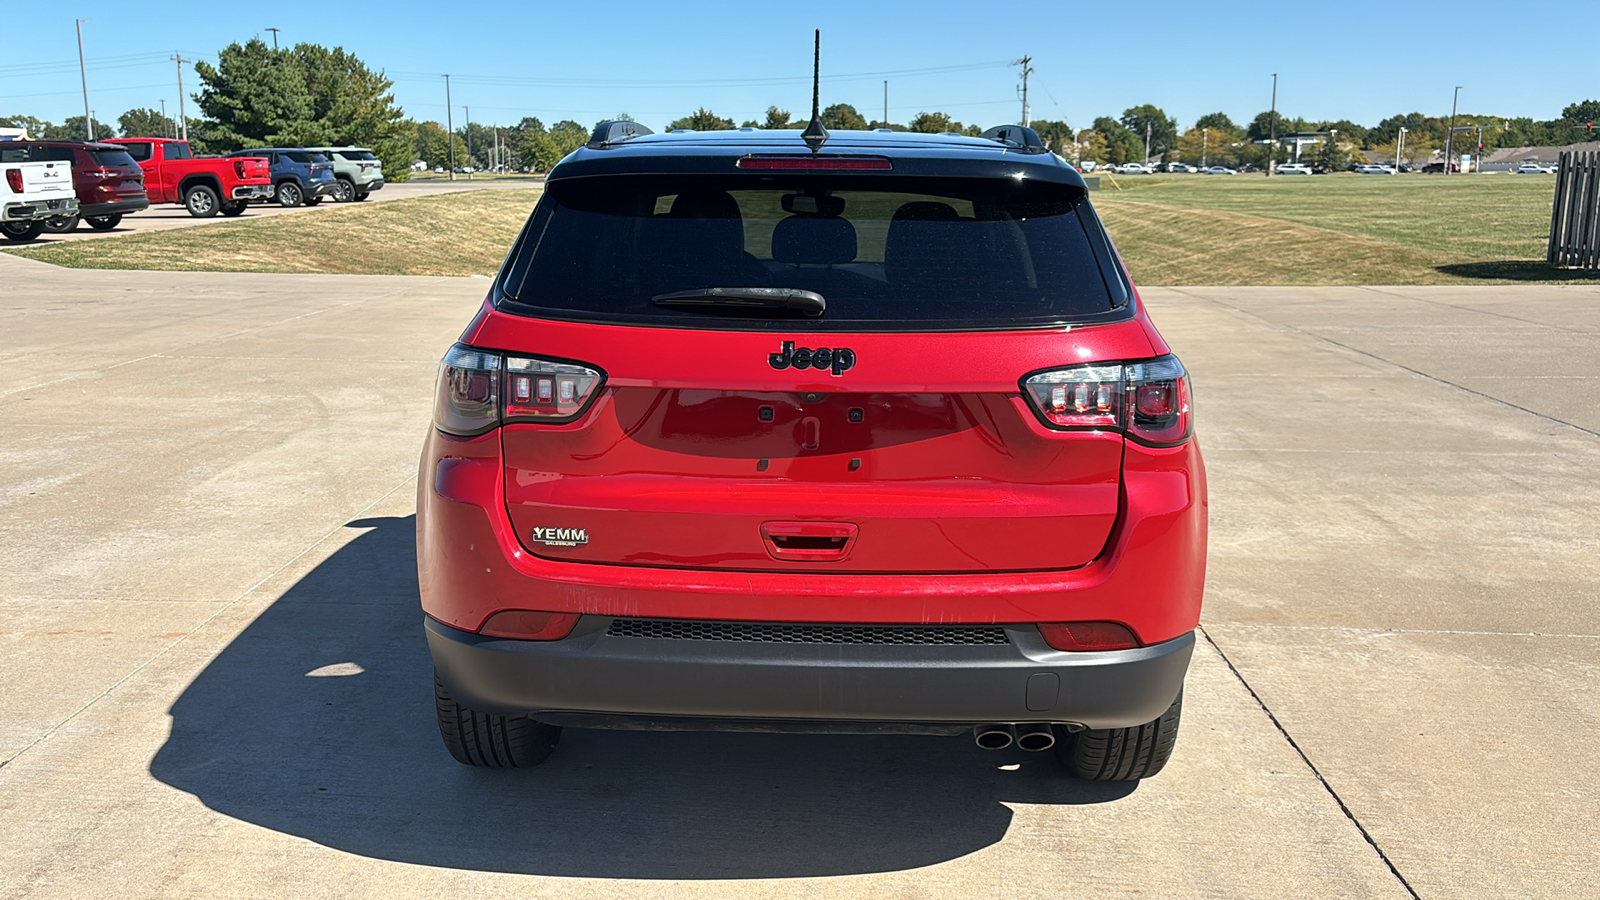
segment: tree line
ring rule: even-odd
[[[585,142],[593,128],[568,119],[546,126],[539,118],[527,117],[508,127],[465,122],[451,134],[438,121],[414,121],[395,103],[391,81],[342,49],[304,43],[279,50],[255,38],[223,48],[216,64],[195,63],[201,89],[194,97],[198,115],[187,120],[188,134],[196,152],[218,154],[256,146],[356,145],[370,147],[383,162],[386,179],[405,180],[415,159],[433,168],[454,165],[544,171]],[[1220,111],[1202,116],[1186,129],[1157,105],[1146,104],[1125,109],[1120,117],[1101,116],[1077,130],[1064,121],[1036,120],[1030,123],[1053,151],[1075,162],[1088,161],[1109,165],[1153,159],[1234,166],[1266,164],[1270,135],[1300,132],[1329,132],[1330,138],[1308,149],[1313,160],[1332,169],[1363,159],[1361,150],[1393,158],[1403,128],[1405,161],[1423,159],[1445,145],[1448,118],[1413,112],[1391,116],[1370,127],[1349,121],[1315,121],[1265,110],[1242,126]],[[1457,126],[1483,125],[1484,152],[1503,147],[1569,144],[1599,138],[1587,125],[1600,125],[1600,101],[1586,100],[1568,105],[1556,120],[1465,114],[1456,116]],[[897,131],[978,135],[983,127],[961,122],[941,111],[922,111],[904,123],[870,120],[849,103],[836,103],[821,111],[824,126],[837,130],[888,128]],[[666,128],[711,131],[741,127],[802,128],[806,119],[772,105],[761,119],[737,123],[703,106],[669,123]],[[95,138],[175,135],[177,122],[160,111],[134,108],[117,117],[118,128],[95,121]],[[0,125],[23,128],[44,139],[82,139],[85,135],[84,116],[70,117],[58,125],[29,116],[0,117]],[[1477,135],[1458,134],[1455,144],[1469,151]]]

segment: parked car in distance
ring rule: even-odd
[[[370,149],[358,147],[314,147],[309,149],[326,154],[332,163],[334,174],[338,180],[335,188],[334,199],[340,202],[363,202],[371,192],[382,189],[385,183],[381,162]],[[435,167],[435,173],[443,173],[443,167]]]
[[[267,159],[273,186],[272,198],[282,207],[315,206],[325,197],[334,195],[337,183],[332,163],[321,152],[297,148],[257,148],[238,151],[228,154],[228,158],[259,157]]]
[[[72,169],[69,163],[58,161],[43,161],[7,160],[8,154],[20,157],[27,153],[23,150],[12,151],[0,144],[0,221],[0,235],[9,241],[22,242],[36,240],[50,220],[69,219],[77,215],[79,207],[73,183]]]
[[[1361,164],[1356,166],[1352,169],[1356,174],[1373,175],[1392,175],[1397,174],[1395,169],[1387,165],[1375,164]]]
[[[45,232],[64,233],[74,230],[80,221],[87,222],[93,229],[104,231],[117,227],[124,215],[147,209],[149,203],[143,183],[143,171],[121,146],[83,141],[28,141],[4,144],[0,152],[0,159],[8,160],[19,153],[27,160],[68,162],[71,166],[79,208],[77,216],[46,219]]]
[[[1239,173],[1234,169],[1222,166],[1212,166],[1203,170],[1202,174],[1209,175],[1235,175]]]
[[[1275,174],[1290,175],[1309,175],[1314,174],[1314,169],[1309,164],[1295,163],[1284,163],[1276,166],[1274,170]]]
[[[1052,750],[1070,776],[1120,782],[1154,776],[1172,753],[1204,587],[1207,493],[1185,369],[1153,326],[1077,175],[1024,126],[1000,126],[979,137],[834,130],[819,157],[793,132],[650,133],[633,122],[608,122],[549,172],[545,191],[461,339],[443,353],[417,483],[416,557],[440,734],[452,757],[469,766],[530,767],[545,760],[566,727],[963,735],[985,749]],[[746,231],[783,210],[773,227]]]
[[[1446,164],[1442,162],[1435,162],[1424,165],[1420,171],[1424,174],[1441,174],[1446,172]],[[1451,163],[1448,168],[1450,173],[1459,173],[1460,169],[1458,163]]]
[[[194,157],[187,141],[162,138],[108,138],[106,143],[115,144],[125,149],[144,171],[146,189],[150,203],[181,203],[194,217],[209,217],[218,214],[236,216],[242,213],[249,201],[272,197],[273,189],[268,162],[261,157]]]
[[[1112,171],[1117,174],[1130,175],[1147,175],[1156,173],[1154,167],[1143,163],[1131,162],[1114,167]]]
[[[1160,171],[1168,173],[1175,173],[1182,174],[1195,173],[1199,171],[1198,167],[1191,166],[1180,162],[1164,163],[1159,167]]]
[[[1532,160],[1522,162],[1514,171],[1518,174],[1553,174],[1557,171],[1555,165],[1548,165]]]

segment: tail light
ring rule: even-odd
[[[1132,649],[1142,645],[1127,626],[1112,622],[1092,621],[1088,622],[1052,623],[1039,625],[1040,632],[1048,645],[1057,650],[1070,651],[1098,651]]]
[[[506,357],[506,376],[505,419],[570,420],[585,408],[596,393],[603,376],[596,370],[579,365],[525,357]]]
[[[583,413],[598,394],[605,378],[602,372],[581,364],[523,356],[504,356],[458,344],[441,361],[436,388],[434,425],[442,431],[463,436],[481,434],[509,421],[569,422]]]
[[[1136,362],[1074,366],[1035,373],[1021,383],[1031,406],[1045,424],[1058,429],[1119,429],[1134,441],[1155,446],[1174,446],[1190,438],[1193,428],[1189,380],[1185,369],[1174,355]]]
[[[5,175],[7,183],[12,191],[19,194],[24,192],[22,173],[20,169],[7,169]]]
[[[236,176],[240,179],[244,179],[250,177],[247,173],[247,165],[245,160],[235,160],[234,165]]]

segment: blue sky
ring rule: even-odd
[[[56,121],[82,112],[74,18],[83,18],[91,108],[106,122],[132,106],[177,108],[174,53],[214,60],[218,48],[280,27],[279,41],[341,45],[394,79],[397,101],[415,118],[445,120],[443,73],[450,72],[457,125],[470,106],[473,121],[508,124],[533,114],[549,124],[567,117],[586,124],[622,111],[655,128],[702,105],[735,120],[758,118],[771,103],[800,114],[808,108],[811,28],[823,29],[823,103],[850,102],[870,118],[882,116],[884,78],[889,80],[889,117],[903,123],[921,110],[943,110],[962,122],[989,126],[1018,119],[1017,70],[1006,63],[1026,53],[1034,57],[1031,102],[1034,118],[1065,119],[1076,127],[1146,101],[1160,106],[1186,127],[1200,115],[1220,109],[1242,123],[1269,106],[1273,72],[1279,73],[1279,110],[1288,116],[1373,123],[1396,112],[1448,113],[1453,86],[1462,84],[1461,111],[1553,119],[1565,104],[1600,95],[1591,37],[1600,31],[1600,4],[1439,3],[1431,13],[1416,4],[1245,4],[1225,13],[1205,4],[984,3],[980,2],[642,3],[545,3],[506,13],[465,13],[497,4],[345,3],[150,5],[84,1],[28,5],[26,34],[8,33],[0,75],[0,115],[29,114]],[[184,86],[192,95],[196,80],[188,67]],[[1577,42],[1561,51],[1562,34]]]

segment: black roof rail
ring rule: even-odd
[[[600,122],[595,128],[586,146],[592,149],[599,149],[607,146],[621,143],[639,136],[654,134],[650,129],[634,121],[624,119]]]
[[[979,136],[1030,153],[1048,153],[1048,148],[1036,132],[1028,127],[1014,124],[991,127]]]

